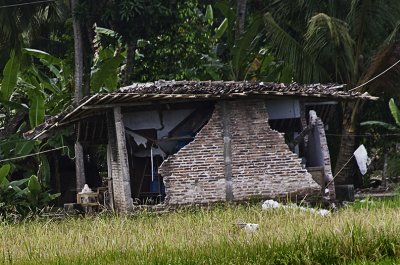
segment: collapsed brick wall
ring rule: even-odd
[[[301,160],[295,153],[291,152],[287,144],[285,143],[283,134],[271,129],[268,122],[268,116],[265,102],[261,100],[253,101],[237,101],[231,102],[232,146],[233,191],[235,200],[242,200],[251,197],[281,197],[291,193],[304,195],[308,193],[319,192],[320,188],[309,173],[301,167]]]
[[[305,195],[307,193],[318,193],[320,188],[312,179],[311,175],[301,167],[299,157],[291,152],[284,141],[283,134],[271,129],[268,123],[268,117],[265,102],[261,100],[237,100],[217,103],[212,117],[196,136],[195,140],[164,161],[158,172],[164,177],[166,192],[166,203],[175,204],[217,202],[226,200],[228,190],[233,194],[233,200],[245,200],[253,197],[270,198],[285,196],[289,194]],[[224,155],[227,149],[230,153],[228,160]],[[230,147],[226,148],[228,142]],[[225,140],[229,136],[229,141]],[[226,174],[230,175],[227,179]]]
[[[309,113],[310,117],[310,120],[315,123],[315,129],[311,132],[314,133],[319,139],[319,140],[321,147],[321,154],[323,159],[324,175],[325,173],[324,179],[326,183],[329,183],[328,187],[329,191],[329,195],[331,199],[335,199],[335,187],[333,173],[332,175],[331,162],[330,155],[327,141],[325,133],[324,123],[323,123],[322,119],[317,116],[315,111],[311,110]]]
[[[225,200],[225,191],[224,162],[223,152],[224,146],[222,135],[223,130],[221,122],[220,110],[220,106],[216,105],[213,115],[205,126],[200,131],[192,142],[185,146],[177,153],[171,156],[163,162],[159,169],[159,173],[163,176],[166,194],[165,202],[171,204],[204,203],[221,201]]]

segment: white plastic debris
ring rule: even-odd
[[[362,175],[365,175],[367,171],[367,167],[370,163],[370,160],[368,156],[367,151],[363,144],[361,144],[353,153],[357,161],[357,164],[359,168]]]
[[[258,230],[259,226],[259,224],[252,223],[238,222],[237,225],[244,230],[248,232],[254,232]]]
[[[165,152],[160,148],[158,147],[154,147],[153,146],[152,151],[153,156],[157,156],[158,155],[162,157],[163,159],[167,156]],[[149,149],[148,150],[144,150],[137,152],[134,153],[135,157],[147,157],[151,156],[151,153]]]
[[[360,203],[367,204],[374,204],[374,201],[369,199],[368,197],[367,199],[363,199],[359,201]]]
[[[262,209],[278,208],[282,206],[279,202],[272,200],[266,200],[262,205]]]
[[[92,189],[86,184],[85,184],[82,190],[79,194],[81,194],[81,202],[83,203],[87,203],[91,202],[89,200],[89,194],[87,194],[92,192]]]
[[[128,134],[132,136],[135,142],[138,146],[143,145],[141,146],[146,147],[148,140],[144,137],[140,135],[133,132],[127,131]]]
[[[315,213],[316,210],[312,208],[307,208],[302,206],[298,206],[297,208],[304,212],[308,212]]]
[[[245,231],[254,232],[258,230],[259,224],[251,223],[247,223],[243,228]]]
[[[319,209],[309,208],[301,206],[297,206],[299,205],[293,203],[288,205],[284,205],[276,201],[272,200],[266,200],[262,205],[262,209],[274,209],[278,208],[289,209],[297,209],[304,212],[308,212],[318,214],[323,217],[328,216],[329,216],[331,212],[329,210],[323,209]]]
[[[318,212],[318,214],[322,216],[322,217],[329,216],[331,212],[329,210],[323,209],[319,209]]]
[[[92,189],[86,184],[85,184],[81,192],[82,193],[88,193],[92,192]]]

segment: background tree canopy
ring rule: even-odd
[[[381,105],[386,106],[388,97],[393,97],[395,101],[399,99],[400,64],[367,85],[363,84],[400,60],[399,32],[400,24],[400,7],[396,0],[334,0],[324,1],[314,0],[300,1],[221,0],[217,1],[195,0],[112,0],[54,0],[44,1],[0,0],[0,129],[0,157],[4,158],[27,154],[73,143],[72,131],[65,131],[45,142],[32,142],[22,139],[22,133],[42,123],[46,117],[57,114],[68,106],[78,91],[82,96],[91,93],[112,91],[123,85],[162,79],[171,80],[251,80],[306,83],[331,82],[347,84],[347,89],[354,89],[381,97]],[[359,131],[358,125],[361,120],[378,120],[391,121],[388,108],[366,107],[360,102],[341,105],[342,130],[337,162],[337,168],[344,164],[352,153],[356,143],[365,140],[356,136]],[[35,175],[44,188],[49,175],[49,164],[45,155],[41,155],[10,163],[9,175],[17,179]],[[338,181],[346,182],[353,173],[350,166]],[[77,68],[75,55],[83,61]],[[77,84],[78,76],[83,81]],[[63,149],[62,154],[69,153]]]

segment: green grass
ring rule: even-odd
[[[325,218],[311,213],[290,209],[280,209],[262,210],[261,205],[239,206],[229,205],[197,210],[187,210],[160,215],[145,213],[135,216],[118,216],[104,215],[86,218],[68,218],[64,220],[36,220],[18,224],[0,224],[0,264],[398,264],[400,260],[400,200],[398,204],[394,202],[357,203],[353,206],[338,211]],[[234,225],[237,220],[260,224],[259,230],[254,233],[245,232]]]

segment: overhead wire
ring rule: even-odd
[[[0,6],[0,9],[12,7],[24,6],[29,5],[41,3],[52,2],[58,1],[56,0],[42,0],[40,1],[28,2],[16,4],[13,4]]]
[[[386,134],[382,134],[376,133],[378,134],[374,134],[370,133],[372,134],[353,134],[350,136],[359,137],[374,137],[381,136],[379,137],[394,136],[400,136],[400,133]],[[347,136],[349,135],[339,134],[333,134],[327,133],[324,135],[329,136],[336,136],[340,137],[343,136]]]
[[[391,66],[379,74],[362,84],[356,87],[349,90],[348,91],[350,92],[357,89],[362,87],[366,85],[374,80],[378,78],[390,70],[395,66],[400,63],[400,60],[399,60],[396,62]]]
[[[43,151],[30,154],[16,157],[4,159],[0,160],[0,164],[2,162],[5,162],[20,159],[37,155],[54,151],[62,149],[67,148],[68,152],[69,151],[68,146],[62,146],[60,147],[59,147],[48,150]]]

